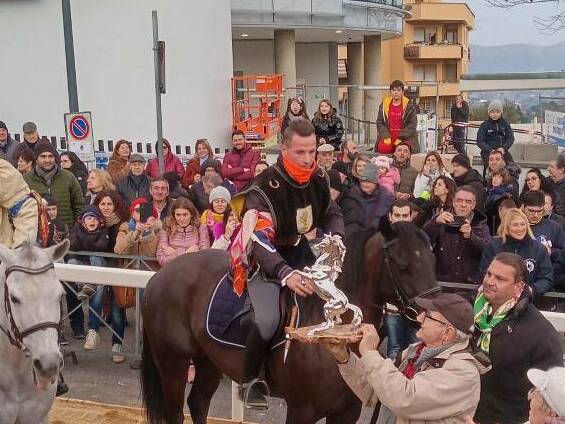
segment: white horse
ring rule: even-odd
[[[0,424],[47,424],[49,411],[54,401],[58,374],[63,365],[63,359],[58,346],[58,331],[60,320],[60,302],[64,291],[55,273],[53,263],[64,256],[70,246],[67,240],[55,246],[44,249],[28,245],[12,250],[0,244]]]

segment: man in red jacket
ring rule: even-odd
[[[235,184],[237,191],[241,190],[245,186],[253,179],[256,165],[260,160],[260,152],[247,145],[243,131],[239,130],[235,130],[232,134],[232,138],[233,150],[225,154],[222,167],[222,176],[230,180]]]

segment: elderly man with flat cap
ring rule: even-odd
[[[333,164],[335,161],[334,154],[335,150],[334,146],[328,143],[320,145],[317,149],[317,163],[319,167],[327,171],[331,169]]]
[[[359,356],[349,352],[344,344],[327,344],[326,346],[337,360],[343,378],[353,391],[367,406],[375,405],[379,400],[382,404],[377,421],[378,424],[391,423],[464,423],[466,418],[474,414],[480,397],[480,375],[488,371],[488,361],[479,361],[469,348],[470,337],[473,327],[473,310],[470,303],[457,294],[442,293],[432,298],[417,298],[416,302],[423,310],[417,317],[420,328],[416,334],[419,342],[408,347],[395,362],[382,356],[377,349],[380,342],[376,328],[370,325],[362,325],[363,337],[359,345]]]

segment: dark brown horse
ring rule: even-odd
[[[194,424],[205,424],[211,399],[218,387],[223,372],[235,381],[242,382],[244,366],[244,350],[225,346],[211,339],[206,330],[207,307],[217,283],[228,268],[227,256],[223,251],[208,250],[177,258],[156,274],[149,282],[143,298],[144,341],[141,376],[143,401],[150,424],[182,424],[182,414],[189,362],[192,358],[196,367],[196,376],[187,401]],[[383,302],[395,303],[402,311],[409,311],[414,297],[435,290],[434,259],[425,236],[411,223],[397,223],[388,235],[371,231],[358,233],[350,240],[339,287],[344,290],[352,302],[362,308],[365,322],[380,323]],[[342,380],[334,359],[323,347],[294,342],[285,365],[282,348],[272,350],[267,361],[267,379],[273,395],[284,398],[287,404],[287,424],[312,424],[325,417],[328,424],[355,423],[360,415],[361,403]],[[313,295],[301,302],[301,326],[317,324],[323,321],[321,300]]]

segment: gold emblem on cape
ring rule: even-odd
[[[309,206],[297,210],[296,219],[298,233],[305,234],[310,231],[313,225],[313,218],[312,207],[310,204]]]

